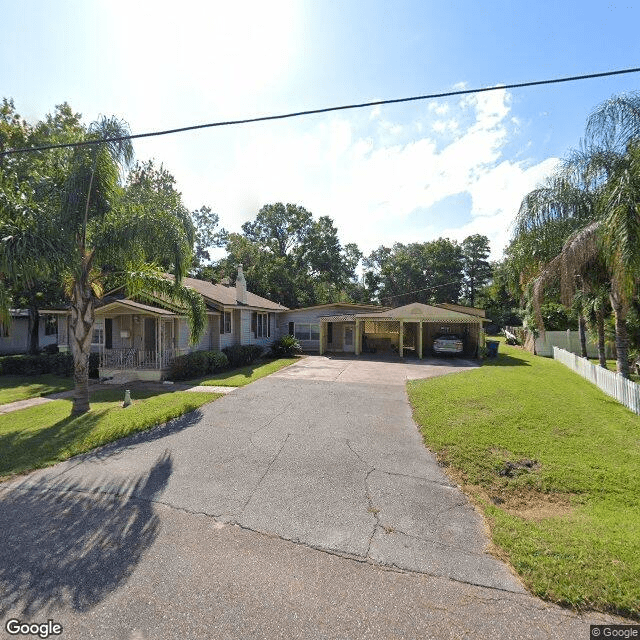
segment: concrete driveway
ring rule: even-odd
[[[402,362],[396,355],[364,354],[359,356],[339,355],[317,356],[307,356],[294,366],[285,368],[272,376],[292,380],[310,380],[349,383],[363,383],[377,385],[399,385],[404,386],[407,380],[429,378],[462,371],[467,368],[478,366],[477,361],[455,358],[446,359],[442,358],[406,359]]]
[[[381,363],[329,358],[307,358],[296,365],[232,393],[164,427],[119,442],[82,457],[4,484],[0,492],[0,611],[3,619],[15,615],[37,620],[53,616],[67,626],[64,638],[299,637],[467,637],[465,631],[514,629],[523,637],[540,637],[540,619],[552,626],[554,638],[586,632],[585,621],[530,597],[505,565],[487,553],[487,539],[481,520],[460,491],[444,475],[422,441],[412,420],[403,385],[407,377],[427,377],[470,365],[463,362]],[[344,613],[346,602],[361,613]],[[558,633],[557,625],[564,625],[571,633]]]

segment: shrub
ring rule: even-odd
[[[222,349],[223,353],[227,356],[230,368],[236,368],[250,364],[262,355],[263,351],[263,347],[256,345],[234,345]]]
[[[50,344],[45,346],[42,350],[43,353],[48,354],[55,354],[59,353],[59,348],[57,344]]]
[[[0,364],[0,375],[21,375],[28,376],[49,373],[61,376],[71,376],[73,372],[73,356],[69,353],[55,353],[51,354],[29,355],[19,355],[3,357]]]
[[[215,351],[197,351],[176,357],[171,364],[169,370],[169,377],[173,380],[187,380],[204,376],[204,375],[218,371],[228,366],[228,361],[227,356],[223,353]]]
[[[290,357],[298,354],[302,352],[302,348],[298,339],[291,335],[285,335],[271,345],[271,354],[275,357]]]
[[[170,364],[169,376],[175,380],[184,380],[204,376],[207,372],[209,360],[205,351],[196,351],[178,357]]]
[[[227,357],[224,353],[217,351],[207,351],[208,363],[208,369],[207,373],[212,373],[224,369],[229,366],[229,361]]]

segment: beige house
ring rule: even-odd
[[[144,302],[125,298],[106,300],[104,304],[96,309],[92,351],[100,353],[99,377],[115,381],[134,380],[160,380],[166,377],[170,364],[175,357],[197,350],[219,350],[235,344],[268,346],[277,338],[276,314],[288,308],[247,291],[241,266],[234,286],[189,278],[183,278],[183,284],[202,295],[207,311],[207,325],[197,345],[189,345],[189,324],[183,313],[160,298],[145,296]],[[59,325],[58,344],[61,350],[68,349],[69,317]]]
[[[100,353],[99,370],[101,378],[117,381],[132,380],[161,380],[166,377],[172,360],[178,356],[197,350],[218,351],[232,345],[259,345],[266,349],[277,339],[284,335],[293,335],[299,340],[304,351],[321,353],[352,353],[357,356],[364,352],[389,353],[404,357],[412,354],[420,358],[430,352],[434,338],[443,333],[457,334],[463,339],[466,356],[475,357],[484,340],[482,326],[486,321],[483,310],[450,304],[429,305],[415,303],[396,308],[388,308],[375,305],[344,303],[333,303],[291,310],[277,303],[248,292],[241,265],[234,286],[218,284],[186,277],[182,283],[202,295],[207,311],[207,324],[198,345],[190,345],[187,317],[164,300],[150,296],[136,300],[123,297],[107,298],[97,310],[91,351]],[[61,350],[68,349],[69,316],[58,322],[58,344]]]

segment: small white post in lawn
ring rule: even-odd
[[[126,390],[123,404],[123,408],[125,408],[131,405],[132,403],[130,394],[130,390]]]

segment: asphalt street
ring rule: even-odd
[[[580,616],[538,600],[527,593],[508,567],[487,552],[488,541],[481,517],[446,476],[421,441],[406,398],[406,379],[454,373],[473,364],[463,361],[389,362],[313,357],[230,394],[158,429],[123,440],[81,457],[3,484],[0,490],[0,606],[3,622],[12,617],[38,622],[52,618],[64,626],[63,638],[475,638],[479,637],[548,638],[588,637],[588,624],[613,619],[595,614]]]

